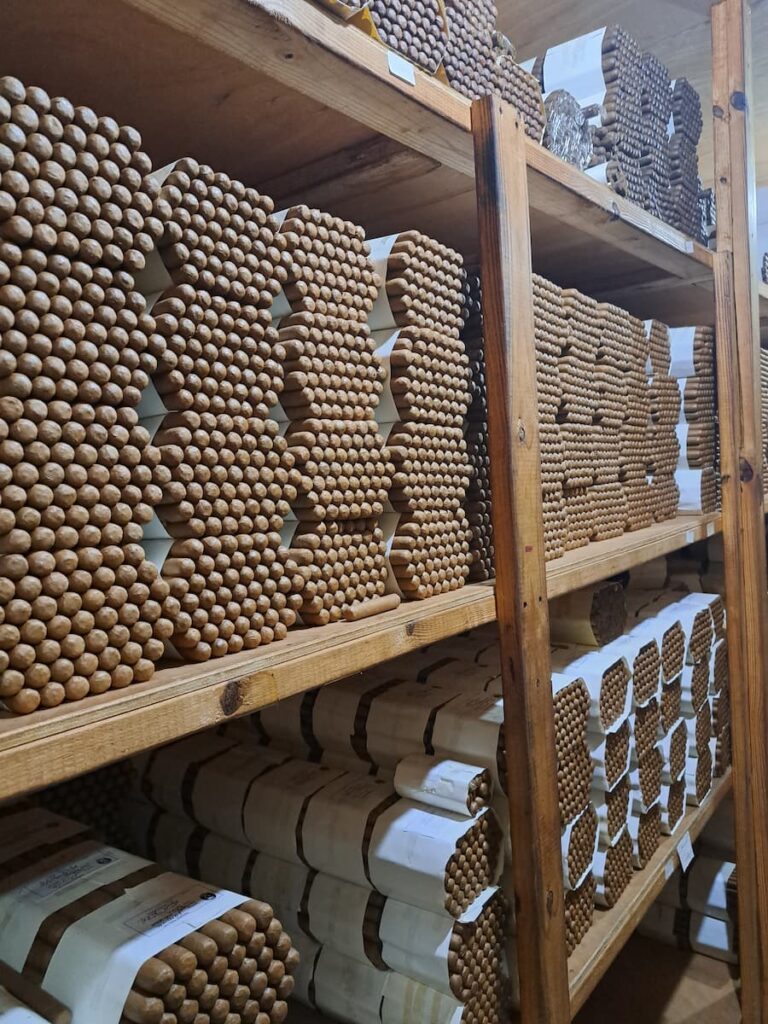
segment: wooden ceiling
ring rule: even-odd
[[[500,26],[516,46],[521,60],[538,55],[548,46],[610,23],[619,23],[637,39],[640,45],[654,53],[667,65],[673,75],[687,77],[701,92],[704,112],[705,132],[700,152],[701,177],[710,184],[712,179],[711,78],[710,0],[497,0]],[[753,63],[757,174],[758,183],[768,184],[768,0],[753,0]]]

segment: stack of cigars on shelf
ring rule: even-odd
[[[495,624],[433,645],[336,683],[289,698],[254,715],[46,791],[44,807],[81,818],[87,826],[170,871],[267,902],[302,959],[288,984],[280,968],[260,962],[271,989],[287,994],[336,1022],[394,1024],[504,1021],[518,1000],[515,964],[506,961],[505,948],[514,944],[514,926],[505,887],[515,846],[507,811],[507,769],[498,639]],[[720,595],[689,591],[662,559],[619,579],[550,601],[552,684],[568,950],[570,956],[589,931],[597,909],[615,907],[634,874],[648,866],[661,839],[682,829],[686,807],[703,804],[725,763],[716,763],[715,707],[727,700],[728,679],[724,608]]]
[[[354,25],[420,70],[436,77],[470,100],[477,100],[489,95],[499,96],[517,109],[528,137],[540,143],[545,130],[546,114],[539,80],[518,62],[514,45],[497,27],[498,15],[495,0],[425,0],[416,4],[401,0],[316,0],[319,5]]]
[[[685,78],[674,78],[667,67],[620,26],[608,26],[549,48],[544,54],[519,63],[511,40],[498,30],[498,6],[491,0],[429,0],[413,5],[400,0],[314,0],[356,26],[425,73],[435,76],[472,101],[494,94],[515,107],[530,138],[688,236],[708,245],[715,226],[714,198],[711,191],[703,189],[699,175],[698,146],[703,128],[701,98]]]
[[[414,229],[367,241],[362,227],[304,205],[276,213],[271,198],[189,157],[155,172],[135,130],[12,78],[0,79],[0,412],[0,700],[11,713],[26,714],[150,680],[161,658],[203,662],[281,641],[291,629],[359,619],[391,610],[404,600],[425,600],[494,575],[480,280],[452,249]],[[703,327],[672,331],[536,277],[534,294],[547,558],[676,515],[679,485],[689,509],[715,507],[712,331]]]

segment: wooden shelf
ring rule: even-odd
[[[0,799],[38,789],[254,711],[305,690],[363,670],[387,660],[496,619],[493,586],[476,584],[426,602],[403,605],[394,611],[364,621],[293,631],[284,642],[200,665],[186,664],[160,669],[152,681],[24,717],[0,716]],[[605,578],[714,534],[720,527],[715,516],[684,516],[642,531],[573,551],[547,566],[548,596],[554,597]]]
[[[723,778],[716,780],[709,796],[701,807],[689,809],[674,836],[662,838],[659,848],[645,870],[635,873],[617,906],[609,910],[596,910],[594,924],[583,941],[570,957],[568,965],[571,996],[571,1012],[574,1016],[582,1007],[664,886],[669,876],[679,865],[676,851],[680,841],[686,831],[694,841],[732,787],[731,769]]]
[[[311,202],[363,223],[370,237],[416,226],[474,258],[478,252],[470,103],[443,83],[417,70],[413,86],[392,75],[384,46],[304,0],[119,0],[5,0],[0,55],[6,71],[138,126],[157,166],[190,154],[225,169],[275,197],[282,207],[294,201]],[[529,140],[527,155],[534,269],[558,282],[619,303],[643,318],[658,316],[672,323],[713,323],[713,263],[711,253]],[[123,73],[131,74],[131,89],[123,88]]]

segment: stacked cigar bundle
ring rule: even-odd
[[[593,151],[589,174],[639,204],[643,202],[644,190],[641,158],[642,154],[643,119],[641,96],[644,81],[641,51],[634,39],[618,26],[611,26],[551,48],[535,62],[535,70],[541,79],[545,96],[561,89],[571,94],[585,113],[592,128]]]
[[[639,379],[633,371],[632,353],[635,340],[635,321],[623,310],[610,304],[602,304],[597,307],[598,322],[601,329],[594,372],[597,390],[593,429],[596,463],[595,482],[591,490],[595,521],[591,540],[602,540],[621,535],[625,530],[634,528],[634,519],[630,514],[635,465],[639,455],[640,437],[635,415],[629,415],[639,405],[636,396],[644,397]]]
[[[714,512],[719,504],[719,483],[717,465],[717,429],[715,391],[714,330],[708,326],[670,329],[671,360],[670,375],[675,379],[680,395],[680,417],[676,428],[680,446],[680,454],[675,476],[680,493],[680,510],[691,512]]]
[[[301,597],[299,611],[303,622],[312,626],[384,610],[386,583],[385,540],[380,521],[392,481],[392,468],[376,418],[385,375],[368,322],[378,291],[378,281],[363,230],[359,226],[302,205],[282,214],[278,239],[284,240],[289,268],[281,299],[290,308],[279,324],[280,357],[286,378],[280,406],[289,421],[285,440],[299,476],[298,497],[291,508],[299,522],[290,544],[290,557],[296,564]]]
[[[660,521],[673,517],[676,513],[679,501],[679,493],[675,478],[680,452],[677,429],[681,412],[681,397],[677,382],[670,374],[671,362],[670,329],[659,321],[647,321],[645,327],[647,342],[647,375],[649,383],[651,403],[649,429],[648,461],[647,465],[654,519]]]
[[[537,142],[541,142],[546,124],[546,113],[540,85],[537,79],[517,62],[513,45],[509,39],[502,33],[495,31],[493,35],[493,92],[516,109],[522,120],[527,134]]]
[[[605,645],[598,644],[591,628],[583,628],[582,639],[588,643],[557,644],[552,651],[553,679],[562,673],[569,679],[582,679],[588,690],[590,698],[587,736],[592,768],[590,783],[590,809],[598,824],[597,839],[589,866],[594,882],[594,898],[598,906],[613,906],[627,886],[632,873],[632,842],[627,827],[627,817],[629,796],[627,784],[631,739],[629,716],[631,701],[631,669],[623,654],[613,650],[612,642]],[[618,607],[609,636],[612,641],[623,627],[623,598],[620,590],[611,597]],[[560,620],[553,618],[553,641],[559,634]]]
[[[700,187],[698,159],[698,147],[703,127],[701,101],[698,93],[686,79],[679,78],[672,82],[672,114],[669,124],[669,138],[668,143],[670,182],[669,203],[669,223],[690,237],[699,239],[701,235],[701,217],[698,198]]]
[[[670,202],[670,157],[668,141],[668,128],[672,112],[672,100],[671,79],[668,70],[653,54],[645,52],[641,60],[641,93],[642,115],[641,140],[641,162],[643,186],[643,208],[665,221],[669,221],[671,213]]]
[[[445,999],[467,1021],[502,1021],[509,997],[501,965],[506,931],[506,903],[494,883],[500,871],[502,832],[489,805],[493,790],[491,773],[475,766],[417,755],[401,759],[393,772],[381,769],[375,777],[363,770],[345,770],[296,758],[272,742],[265,746],[243,725],[220,737],[206,737],[168,747],[142,762],[137,789],[142,798],[130,801],[127,810],[139,848],[152,849],[161,860],[213,880],[238,879],[246,890],[257,884],[296,933],[313,986],[299,980],[297,996],[326,1012],[346,1019],[340,995],[325,977],[335,960],[352,976],[362,973],[379,993],[367,1012],[377,1009],[382,993],[402,980],[424,987],[424,999]],[[320,690],[308,725],[338,730],[340,723],[319,710]],[[172,780],[182,774],[189,780],[189,798],[183,798]],[[263,734],[280,716],[265,714],[258,728]],[[440,936],[434,945],[420,940],[425,935]]]
[[[0,324],[3,339],[0,376],[0,584],[4,614],[0,634],[0,699],[9,710],[24,714],[151,678],[179,608],[142,546],[145,525],[151,521],[164,473],[148,433],[139,423],[136,408],[153,372],[166,360],[166,347],[134,283],[168,214],[148,177],[152,167],[135,130],[12,78],[0,79]]]
[[[72,1010],[74,1019],[97,1019],[107,1024],[190,1024],[214,1021],[224,1024],[282,1024],[286,1019],[299,955],[268,904],[163,871],[157,864],[92,840],[81,824],[40,809],[15,809],[6,820],[23,843],[2,859],[3,886],[14,899],[19,929],[5,929],[0,937],[0,958]],[[47,888],[51,878],[64,875],[71,881],[63,898],[59,887]],[[27,898],[30,886],[35,887],[39,897],[32,902]]]
[[[627,400],[621,432],[620,467],[620,478],[627,502],[627,526],[631,531],[652,525],[654,513],[658,508],[660,519],[674,517],[677,505],[672,501],[660,502],[654,498],[648,472],[653,441],[651,410],[652,399],[647,370],[647,345],[643,323],[631,317],[627,317],[627,341],[625,350],[627,361]]]
[[[501,75],[494,62],[493,34],[496,28],[497,11],[494,0],[446,0],[447,34],[444,62],[444,68],[448,81],[452,87],[471,100],[476,100],[493,93],[495,81]]]
[[[699,805],[710,792],[719,742],[724,756],[730,753],[728,689],[727,642],[725,636],[725,613],[722,599],[717,595],[695,592],[683,597],[672,591],[661,592],[630,588],[627,599],[638,632],[652,630],[659,640],[662,657],[662,683],[659,699],[659,721],[658,736],[664,760],[661,794],[662,829],[671,833],[682,816],[681,802]]]
[[[297,496],[300,477],[275,420],[270,415],[283,388],[283,370],[270,308],[286,277],[285,243],[278,238],[271,199],[190,158],[178,162],[166,175],[159,195],[171,212],[159,245],[159,257],[171,280],[152,309],[171,356],[154,380],[166,414],[155,437],[165,474],[158,516],[171,542],[162,571],[182,609],[174,624],[173,646],[188,660],[203,661],[282,639],[295,621],[301,597],[295,593],[297,566],[287,563],[280,532]]]
[[[468,575],[470,563],[469,526],[464,506],[471,468],[463,430],[470,402],[469,359],[460,336],[464,326],[465,276],[461,255],[414,230],[374,244],[388,243],[383,275],[386,303],[375,308],[371,323],[389,354],[390,388],[398,421],[388,428],[387,452],[394,469],[389,497],[392,508],[400,516],[392,542],[390,559],[394,581],[408,599],[422,599],[462,587]]]
[[[386,46],[400,53],[410,61],[433,75],[438,69],[445,55],[447,41],[445,20],[439,0],[422,0],[417,4],[409,3],[405,0],[370,0],[367,9],[379,37]]]

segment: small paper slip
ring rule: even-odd
[[[415,67],[408,61],[400,55],[390,51],[388,54],[388,62],[390,73],[394,76],[415,87]]]
[[[686,871],[693,861],[695,856],[689,832],[685,832],[677,847],[677,851],[683,871]]]

